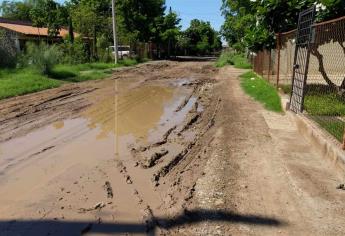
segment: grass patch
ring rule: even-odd
[[[222,52],[216,63],[216,67],[222,67],[228,65],[232,65],[236,68],[244,69],[248,69],[252,68],[251,64],[249,62],[246,57],[242,54],[236,54],[232,52],[226,51],[228,52]]]
[[[315,84],[313,85],[308,85],[307,88],[304,104],[305,109],[310,115],[329,116],[345,116],[345,100],[343,96],[338,95],[337,91],[333,91],[326,85],[319,85]]]
[[[338,91],[332,91],[327,85],[309,84],[306,88],[306,93],[304,103],[304,107],[308,114],[312,115],[323,116],[345,116],[345,99],[336,93]],[[286,94],[291,94],[291,85],[280,85],[279,88]]]
[[[307,94],[305,97],[304,106],[306,111],[311,115],[316,115],[335,116],[345,116],[345,103],[338,95],[334,94],[315,95],[311,95]]]
[[[304,107],[310,117],[314,120],[323,128],[336,138],[338,141],[342,142],[343,138],[343,134],[345,126],[345,122],[337,117],[345,117],[345,102],[344,98],[338,95],[336,91],[332,91],[327,85],[308,85],[304,102]]]
[[[236,68],[245,69],[251,69],[252,67],[248,60],[244,56],[240,55],[235,55],[233,59],[234,63],[234,67]]]
[[[282,90],[284,94],[286,94],[290,95],[291,93],[291,85],[287,84],[281,84],[280,86],[279,84],[279,89],[281,89]]]
[[[32,69],[23,69],[21,70],[0,70],[0,99],[3,99],[16,96],[23,95],[30,93],[36,92],[47,89],[58,87],[63,83],[57,80],[49,79],[48,77],[41,75],[36,71]]]
[[[250,71],[240,76],[241,78],[241,85],[245,92],[256,100],[263,104],[266,109],[277,112],[282,112],[281,101],[279,96],[275,88],[265,80],[260,77],[256,74],[254,72]]]
[[[132,66],[138,64],[136,60],[131,59],[121,60],[116,66],[112,63],[90,63],[74,65],[56,65],[50,74],[49,77],[70,82],[80,82],[90,80],[97,80],[102,79],[108,77],[112,73],[111,69],[112,69],[124,66]]]
[[[332,117],[328,117],[312,116],[311,118],[315,121],[323,128],[336,138],[338,141],[342,142],[343,140],[343,134],[345,127],[345,122],[336,118]]]
[[[3,99],[40,91],[47,89],[58,87],[65,82],[81,82],[91,80],[103,79],[110,76],[112,73],[112,69],[123,66],[132,66],[137,64],[137,60],[128,59],[124,60],[121,60],[117,66],[112,63],[90,63],[75,65],[56,65],[49,74],[48,76],[41,75],[37,70],[31,68],[21,69],[0,69],[0,99]]]

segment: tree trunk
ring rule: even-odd
[[[94,25],[93,34],[93,55],[94,59],[98,60],[96,59],[98,59],[97,50],[97,34],[96,25]]]
[[[69,36],[70,42],[72,45],[74,42],[74,32],[73,28],[72,19],[73,18],[69,17],[69,23],[68,21],[69,25],[69,29],[68,27],[69,32]]]
[[[323,78],[329,86],[333,89],[334,89],[338,90],[337,85],[331,81],[327,74],[324,66],[323,55],[319,52],[317,47],[312,47],[311,50],[311,54],[315,56],[318,60],[319,66],[319,71],[323,77]]]

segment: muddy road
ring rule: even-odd
[[[69,84],[59,88],[21,97],[0,101],[0,235],[259,235],[295,234],[308,235],[344,235],[345,194],[334,187],[342,180],[319,154],[312,151],[309,143],[302,139],[293,123],[284,115],[267,112],[259,105],[244,95],[239,86],[237,76],[244,71],[229,68],[218,70],[209,62],[168,62],[164,61],[144,64],[115,71],[112,78],[78,84]]]

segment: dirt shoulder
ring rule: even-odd
[[[217,77],[223,85],[219,91],[222,95],[222,108],[216,120],[217,124],[214,139],[205,152],[209,155],[204,176],[198,179],[191,208],[204,209],[203,215],[207,220],[192,228],[181,230],[186,236],[191,232],[200,235],[343,235],[345,231],[343,223],[343,217],[345,213],[344,192],[335,188],[341,180],[334,170],[331,164],[324,159],[321,154],[314,151],[312,146],[300,136],[294,123],[285,115],[265,111],[260,105],[244,94],[240,87],[237,77],[242,71],[227,67],[221,71]]]

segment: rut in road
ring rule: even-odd
[[[1,121],[0,126],[0,232],[6,235],[38,235],[42,234],[59,235],[101,234],[182,235],[343,235],[344,193],[336,188],[340,180],[329,163],[319,153],[312,151],[312,146],[299,135],[295,126],[286,115],[268,112],[242,92],[238,77],[244,71],[228,67],[218,70],[209,62],[170,62],[164,61],[145,64],[129,69],[115,71],[112,78],[78,84],[68,84],[60,88],[6,100],[0,102]],[[120,123],[117,130],[115,124],[115,115]],[[115,109],[115,95],[120,105]],[[115,81],[120,89],[115,91]]]

